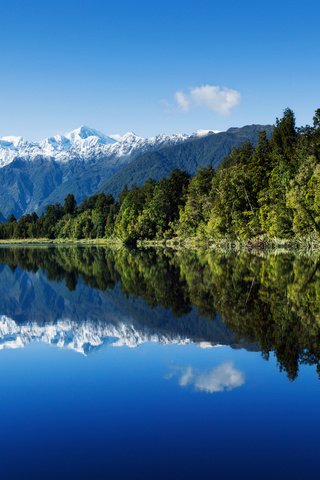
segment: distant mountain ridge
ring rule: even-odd
[[[58,162],[68,162],[80,159],[84,161],[88,161],[93,158],[104,157],[120,158],[129,156],[137,150],[140,152],[160,146],[164,144],[172,144],[186,140],[190,137],[184,134],[162,135],[158,135],[154,137],[146,138],[141,137],[132,132],[128,132],[123,135],[114,135],[108,136],[97,130],[86,126],[82,126],[64,135],[56,135],[37,142],[32,142],[25,140],[21,137],[8,136],[0,137],[0,168],[8,165],[18,158],[28,160],[36,159],[40,156],[46,158],[55,160]]]
[[[124,322],[119,321],[114,323],[85,321],[80,322],[67,319],[60,319],[53,323],[42,324],[34,323],[29,323],[21,325],[5,315],[0,315],[0,350],[22,348],[32,342],[42,342],[78,352],[86,355],[93,350],[104,345],[109,345],[115,347],[120,347],[125,346],[130,348],[134,348],[148,342],[166,345],[172,344],[179,345],[184,345],[193,343],[197,345],[201,348],[207,348],[221,345],[212,341],[198,341],[182,334],[166,332],[158,332],[154,329],[143,326],[137,326],[130,324],[128,320]]]
[[[201,130],[197,136],[190,137],[187,141],[173,146],[169,145],[156,151],[143,153],[136,158],[134,162],[130,162],[109,178],[102,185],[103,192],[109,192],[116,196],[120,194],[125,185],[129,187],[133,185],[141,186],[149,177],[158,180],[167,175],[174,169],[178,168],[186,171],[192,175],[195,174],[199,167],[211,165],[213,168],[217,168],[222,161],[231,151],[234,147],[238,147],[243,143],[249,141],[256,145],[260,130],[266,131],[268,137],[272,135],[273,126],[269,125],[251,125],[240,128],[231,128],[224,132],[210,132],[204,135]]]
[[[272,131],[272,126],[253,125],[240,128],[232,128],[224,132],[206,131],[200,130],[191,135],[179,134],[163,135],[147,138],[140,137],[132,132],[121,135],[106,135],[94,129],[83,126],[64,135],[57,135],[38,142],[29,142],[20,137],[0,137],[0,181],[2,187],[0,191],[0,219],[7,218],[13,213],[17,217],[33,211],[41,212],[50,203],[62,202],[68,193],[74,193],[78,202],[98,191],[104,191],[117,196],[125,185],[140,184],[149,178],[159,179],[166,175],[174,168],[180,168],[192,174],[201,166],[210,164],[216,167],[231,150],[245,141],[256,143],[259,131],[266,130],[269,136]]]

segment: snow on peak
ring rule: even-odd
[[[133,132],[131,131],[129,131],[122,135],[120,134],[110,134],[109,137],[118,142],[124,142],[130,140],[136,140],[141,139],[139,140],[144,140],[144,138],[139,136]]]
[[[71,142],[75,142],[85,140],[91,138],[89,137],[94,137],[98,139],[100,144],[101,143],[106,145],[107,144],[111,144],[115,143],[115,140],[99,131],[95,129],[86,126],[82,126],[78,128],[66,134],[65,133],[65,137],[69,139]]]
[[[23,137],[21,136],[5,136],[0,138],[0,145],[2,144],[4,145],[17,147],[23,143]]]
[[[157,333],[153,329],[143,328],[138,328],[129,323],[123,322],[114,323],[96,322],[88,320],[81,322],[72,320],[68,318],[62,318],[53,323],[48,323],[40,324],[33,322],[29,322],[21,325],[11,318],[5,315],[0,315],[0,350],[22,348],[32,342],[42,342],[78,352],[85,355],[94,349],[106,345],[117,347],[125,347],[134,348],[147,342],[152,342],[162,344],[172,344],[183,345],[193,343],[197,343],[203,348],[204,343],[207,348],[216,344],[207,342],[196,342],[187,336],[176,334]]]
[[[167,145],[170,145],[184,141],[191,136],[181,134],[165,135],[158,135],[154,137],[144,138],[130,131],[122,135],[115,134],[109,136],[95,129],[86,126],[82,126],[63,135],[58,134],[38,142],[30,142],[25,140],[21,137],[16,137],[8,136],[0,138],[0,168],[4,167],[9,164],[18,157],[23,159],[30,160],[40,156],[64,163],[74,160],[88,161],[103,158],[107,159],[114,163],[117,162],[127,162],[129,158],[132,154],[136,155],[157,149]]]

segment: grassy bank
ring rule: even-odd
[[[90,245],[116,247],[122,247],[122,242],[117,239],[95,238],[97,239],[71,239],[61,238],[57,239],[41,238],[33,238],[31,239],[0,239],[0,246],[49,246],[51,245],[55,246],[62,245]]]
[[[238,252],[242,251],[263,252],[271,251],[284,252],[292,251],[313,252],[320,252],[320,236],[315,235],[304,237],[296,237],[289,239],[284,239],[260,237],[246,240],[222,239],[217,240],[208,238],[184,238],[176,237],[167,239],[149,240],[141,240],[137,242],[138,248],[148,248],[155,247],[175,249],[191,249],[195,250],[200,249],[204,250],[233,251]],[[31,239],[0,239],[0,246],[36,246],[81,245],[104,246],[112,248],[120,248],[125,246],[121,239],[115,238],[75,239],[61,238],[57,239],[41,238],[33,238]]]

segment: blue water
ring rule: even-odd
[[[143,316],[167,315],[165,323],[191,321],[194,311],[176,319],[167,309],[154,310],[142,299],[124,295],[115,288],[99,292],[84,282],[80,282],[75,290],[67,289],[64,281],[50,280],[44,270],[29,272],[20,267],[13,270],[5,266],[0,279],[2,296],[6,284],[9,289],[0,314],[13,318],[27,292],[31,295],[18,334],[2,335],[0,358],[0,455],[1,479],[83,479],[158,479],[238,478],[245,479],[277,478],[293,479],[318,478],[320,464],[318,438],[320,427],[319,402],[319,380],[314,366],[300,365],[298,377],[293,381],[289,380],[286,372],[279,369],[273,353],[266,361],[257,346],[233,348],[228,345],[221,346],[193,341],[159,343],[153,336],[134,348],[116,346],[117,338],[105,338],[101,344],[84,351],[75,351],[71,329],[66,335],[63,345],[35,333],[30,337],[30,323],[46,329],[48,318],[37,319],[34,312],[59,311],[58,317],[63,317],[65,308],[70,319],[81,323],[77,316],[83,299],[91,292],[91,311],[111,311],[109,321],[118,322],[123,318],[128,326],[133,324],[143,308]],[[18,337],[25,342],[23,347],[17,341]],[[58,318],[50,318],[51,326]],[[199,322],[206,322],[205,318],[199,317]],[[48,307],[48,297],[53,303]]]

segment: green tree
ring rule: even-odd
[[[295,115],[291,109],[287,108],[284,112],[282,118],[276,120],[276,124],[271,140],[271,145],[274,153],[284,160],[288,162],[293,162],[294,151],[297,141],[298,135],[296,127]]]
[[[205,224],[208,219],[208,215],[210,208],[210,194],[214,172],[213,168],[211,166],[200,168],[196,174],[189,183],[186,195],[186,203],[180,210],[179,217],[179,221],[176,228],[178,235],[189,236],[193,236],[200,232],[204,227]]]
[[[73,194],[68,194],[64,201],[64,213],[73,215],[75,213],[77,206],[77,204],[75,198]]]
[[[316,232],[320,233],[320,164],[314,156],[311,156],[302,163],[298,172],[292,182],[290,191],[288,192],[287,199],[287,207],[293,210],[293,230],[295,234],[302,235],[307,235],[313,232]]]

